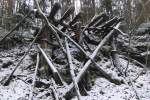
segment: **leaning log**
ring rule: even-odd
[[[112,30],[99,44],[90,57],[91,59],[88,60],[83,67],[79,73],[76,78],[76,81],[79,82],[84,75],[88,69],[90,64],[92,63],[98,52],[101,48],[110,38],[114,33],[114,30]],[[74,86],[72,83],[71,83],[69,87],[70,87],[67,93],[65,94],[67,95],[73,90]],[[104,76],[107,75],[108,75],[108,74],[99,67],[99,68]],[[118,28],[120,25],[120,23],[118,23],[115,28]],[[97,67],[98,65],[94,63]],[[111,76],[107,76],[109,77]]]
[[[72,62],[72,59],[71,54],[69,48],[68,42],[66,38],[65,39],[67,52],[68,61],[70,68],[71,77],[75,88],[75,90],[77,94],[78,100],[81,100],[81,96],[78,85],[76,81],[76,79],[75,75],[74,70],[73,71],[74,66]]]
[[[63,82],[61,77],[58,71],[49,59],[43,49],[38,45],[38,48],[42,54],[47,63],[48,64],[51,71],[55,80],[58,84],[63,85]]]
[[[113,34],[114,32],[114,30],[112,30],[100,43],[94,51],[90,57],[91,59],[88,60],[85,64],[81,71],[79,73],[77,77],[77,82],[79,82],[81,78],[87,70],[88,69],[90,64],[91,64],[92,60],[91,62],[92,59],[93,61],[96,56],[98,52],[101,48],[109,39]],[[121,25],[119,24],[121,23],[117,24],[116,28],[117,28]]]
[[[107,79],[112,80],[113,80],[110,75],[109,76],[106,72],[105,74],[105,70],[104,72],[99,66],[94,60],[95,59],[91,58],[92,57],[88,55],[83,48],[72,39],[69,37],[71,36],[69,36],[66,34],[65,34],[56,27],[55,26],[51,24],[51,25],[57,32],[58,30],[58,34],[59,33],[65,37],[69,39],[69,41],[70,41],[80,50],[81,50],[86,57],[91,60],[89,64],[92,62],[99,70],[101,73],[102,71],[102,73]],[[104,42],[107,42],[111,36],[112,36],[114,31],[118,28],[120,24],[117,24],[117,25],[103,40],[103,42],[102,40],[99,46],[99,49],[95,51],[98,52],[101,47],[106,43]],[[82,70],[87,70],[89,66],[87,66]],[[85,73],[83,73],[78,77],[83,76],[81,75]],[[118,83],[120,83],[119,80]]]
[[[70,38],[71,37],[61,31],[56,27],[48,21],[48,20],[44,14],[41,10],[40,8],[37,0],[35,0],[35,2],[39,12],[42,16],[49,27],[54,33],[55,34],[57,34],[57,32],[61,35],[62,35],[67,38],[70,40],[68,41],[70,41],[80,50],[87,56],[87,58],[91,59],[90,60],[90,62],[89,65],[92,61],[94,65],[95,63],[95,66],[99,66],[98,65],[94,60],[94,59],[91,58],[85,51],[81,46],[72,39]],[[95,52],[98,52],[101,47],[106,43],[113,34],[113,32],[116,30],[112,30],[103,40],[104,41],[101,41],[100,45],[97,47],[99,48],[97,51],[97,48]],[[119,27],[120,24],[118,24],[117,23],[116,28]],[[88,66],[83,69],[83,70],[87,70]],[[78,79],[77,83],[79,81]],[[81,76],[82,78],[82,73]]]
[[[37,33],[34,39],[30,44],[27,50],[23,56],[17,64],[9,76],[5,79],[4,78],[4,82],[2,84],[5,86],[9,85],[9,83],[14,73],[20,65],[29,52],[31,48],[37,39],[40,34],[42,33],[43,27],[42,27],[38,33],[38,35]]]
[[[61,41],[59,36],[56,31],[51,25],[51,24],[48,19],[44,14],[40,8],[39,4],[37,0],[33,0],[35,1],[35,4],[38,10],[38,12],[44,20],[49,29],[50,29],[55,36],[59,44],[60,45],[62,50],[65,55],[66,53],[66,52]]]

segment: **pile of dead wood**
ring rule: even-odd
[[[36,30],[34,39],[29,45],[28,49],[8,77],[1,83],[4,85],[8,85],[11,80],[14,73],[29,52],[33,44],[36,44],[39,51],[37,55],[37,59],[35,71],[34,76],[32,83],[32,88],[29,99],[32,100],[33,96],[33,92],[36,82],[37,72],[39,68],[39,62],[44,59],[48,66],[45,67],[45,71],[49,73],[52,77],[53,85],[53,89],[54,95],[56,100],[59,100],[59,95],[57,94],[57,90],[56,85],[64,85],[65,87],[69,87],[67,91],[64,96],[67,100],[68,99],[75,95],[81,100],[81,95],[84,95],[85,91],[84,90],[86,82],[83,81],[92,68],[96,69],[103,77],[114,83],[118,85],[121,84],[126,84],[133,89],[138,99],[140,99],[137,92],[134,88],[134,84],[131,80],[127,80],[128,75],[127,74],[122,67],[119,61],[118,48],[117,42],[119,35],[124,36],[126,35],[119,28],[122,20],[123,19],[119,17],[115,17],[111,18],[104,13],[97,15],[95,15],[87,25],[82,25],[81,18],[82,20],[82,12],[78,13],[74,18],[67,22],[66,21],[74,12],[74,7],[71,6],[64,14],[60,19],[56,19],[55,17],[58,12],[61,8],[60,3],[55,3],[48,17],[45,15],[40,8],[37,0],[35,0],[37,10],[31,11],[9,32],[5,34],[1,39],[0,42],[6,39],[14,30],[18,28],[31,13],[33,13],[37,16],[43,20],[43,26],[39,29]],[[104,58],[113,60],[112,63],[118,71],[118,72],[125,80],[119,80],[114,78],[104,70],[101,67],[97,62],[104,59]],[[54,60],[56,55],[52,53],[60,53],[64,58],[67,62],[62,62],[67,64],[66,70],[70,71],[68,72],[71,79],[71,83],[66,84],[66,82],[60,68],[56,68]],[[74,69],[78,69],[73,62],[74,59],[78,60],[78,61],[83,63],[83,66],[78,66],[81,68],[76,73]],[[50,53],[46,53],[45,49],[49,49]],[[74,53],[75,50],[77,50],[78,54]],[[137,61],[136,63],[140,65]]]

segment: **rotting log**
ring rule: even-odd
[[[117,23],[121,21],[121,18],[119,18],[115,17],[111,19],[104,24],[98,27],[109,27],[113,25],[115,23]]]
[[[69,39],[69,41],[71,41],[75,46],[76,44],[76,47],[84,53],[89,59],[90,63],[89,64],[92,62],[97,66],[99,65],[97,64],[96,63],[85,51],[85,50],[72,39],[66,34],[61,31],[56,27],[48,21],[48,20],[44,14],[41,10],[40,8],[37,0],[35,0],[36,6],[39,12],[43,17],[45,21],[51,30],[53,30],[54,34],[57,34],[57,32],[65,37]],[[115,30],[112,30],[105,38],[100,44],[98,47],[99,49],[96,49],[96,52],[99,51],[99,50],[105,43],[106,42],[110,39],[109,38],[113,35],[113,31]],[[87,70],[88,67],[86,64],[87,67],[85,68],[84,66],[83,70]],[[84,74],[83,72],[81,75],[82,78],[82,74]],[[121,24],[116,25],[118,26]],[[79,81],[78,79],[77,83]]]
[[[111,19],[106,22],[100,26],[95,28],[93,31],[92,29],[93,33],[97,34],[96,33],[100,34],[98,33],[101,33],[103,30],[105,33],[104,35],[103,33],[103,37],[107,35],[105,34],[108,33],[111,31],[113,26],[111,25],[114,25],[118,23],[119,23],[120,20],[116,17],[115,17]],[[87,25],[86,25],[82,31],[83,35],[84,35],[84,39],[88,42],[93,44],[98,45],[98,42],[94,40],[90,39],[90,38],[85,32],[86,29],[87,31],[90,27],[89,28],[90,23]],[[91,21],[91,23],[92,23],[92,22]]]
[[[55,26],[51,24],[53,28],[57,31],[59,32],[57,33],[59,33],[65,37],[69,39],[69,41],[71,41],[78,49],[82,51],[85,56],[86,54],[86,56],[90,61],[89,65],[91,62],[99,69],[99,70],[106,78],[112,81],[114,81],[114,80],[113,78],[100,68],[98,64],[93,60],[95,59],[90,58],[92,57],[88,55],[83,48],[72,39],[66,34],[65,34],[56,27]],[[104,40],[103,38],[103,42],[102,40],[99,46],[99,49],[106,43],[104,42],[107,42],[111,36],[112,36],[114,31],[119,27],[120,23],[120,21],[116,26],[105,38]],[[87,66],[82,70],[87,70],[89,66]],[[116,79],[115,82],[116,80],[118,84],[119,83],[123,83],[121,82],[120,81],[119,79],[118,82]],[[99,50],[96,50],[96,52],[99,51]]]
[[[42,54],[44,58],[49,66],[51,71],[52,71],[53,76],[56,82],[57,83],[61,85],[63,85],[63,82],[61,77],[58,71],[49,59],[43,49],[38,45],[38,48]]]
[[[132,58],[130,58],[131,62],[138,66],[142,67],[140,68],[145,68],[145,65],[136,60]],[[120,56],[122,55],[118,56],[124,59],[128,60],[129,59],[125,56]]]
[[[103,31],[107,31],[106,30],[108,31],[106,33],[110,31],[112,29],[113,25],[114,25],[119,22],[121,21],[116,17],[113,18],[109,20],[103,24],[99,26],[96,27],[100,30],[96,30],[93,32],[99,33]]]

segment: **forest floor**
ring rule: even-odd
[[[35,66],[34,61],[35,63],[35,60],[33,56],[37,52],[34,46],[30,51],[29,55],[27,55],[15,73],[13,78],[8,86],[6,86],[0,85],[0,100],[26,100],[28,99],[31,88],[31,81],[34,74]],[[129,86],[125,84],[117,85],[100,76],[96,76],[98,77],[92,79],[93,83],[91,88],[88,92],[87,90],[88,95],[86,96],[82,96],[82,100],[137,100],[135,93],[132,89],[131,86]],[[10,74],[19,60],[23,55],[27,49],[27,45],[17,45],[17,46],[8,50],[1,50],[0,55],[0,80],[2,80]],[[150,100],[150,72],[149,70],[145,73],[140,75],[133,83],[138,94],[141,98],[141,100]],[[34,91],[34,99],[37,100],[53,100],[53,96],[52,95],[51,90],[44,85],[38,87],[36,87]],[[101,67],[110,74],[114,77],[118,79],[122,79],[122,77],[119,77],[114,66],[111,65],[111,61],[106,61]],[[142,71],[143,69],[131,63],[130,63],[128,71],[128,75],[130,76],[131,80],[133,80],[137,77],[138,73]],[[127,61],[125,60],[120,58],[120,63],[121,61],[122,66],[126,67]],[[64,91],[66,91],[63,87],[58,87],[58,93]],[[49,84],[49,81],[42,79],[43,80],[38,79],[45,84]],[[5,63],[7,63],[10,62],[10,66],[5,66]],[[76,96],[71,100],[77,100]]]

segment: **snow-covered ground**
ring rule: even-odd
[[[11,81],[9,85],[7,86],[0,85],[0,100],[28,100],[29,95],[31,88],[31,82],[28,81],[32,79],[34,72],[35,66],[32,58],[32,54],[36,52],[35,47],[33,47],[30,52],[30,54],[26,56],[22,63],[17,70],[14,75],[15,76]],[[82,100],[138,100],[135,95],[135,93],[131,87],[125,84],[117,85],[113,83],[102,77],[99,76],[94,79],[93,78],[94,83],[91,88],[90,91],[87,91],[88,95],[86,96],[82,96]],[[23,55],[25,51],[26,49],[27,51],[27,45],[21,46],[22,45],[17,45],[16,47],[9,50],[1,50],[0,55],[0,80],[3,80],[3,78],[8,76],[14,68],[14,67]],[[140,96],[141,100],[150,100],[150,72],[148,69],[147,73],[141,74],[140,75],[133,83],[134,84],[138,94]],[[37,100],[52,100],[53,98],[51,91],[49,88],[41,87],[39,88],[35,88],[34,99]],[[118,75],[116,69],[112,66],[111,65],[110,61],[108,61],[103,63],[101,67],[115,78],[119,79],[123,79],[122,77],[118,77]],[[132,80],[136,78],[139,72],[141,72],[143,69],[131,63],[129,66],[128,74]],[[3,63],[8,61],[12,61],[13,62],[10,66],[2,68]],[[120,59],[122,66],[126,66],[127,62],[126,60],[122,59]],[[60,90],[67,91],[63,88],[58,88],[58,92],[62,92]],[[71,100],[77,100],[76,96]],[[103,65],[107,64],[106,65],[106,66]],[[47,83],[49,82],[48,80]]]

